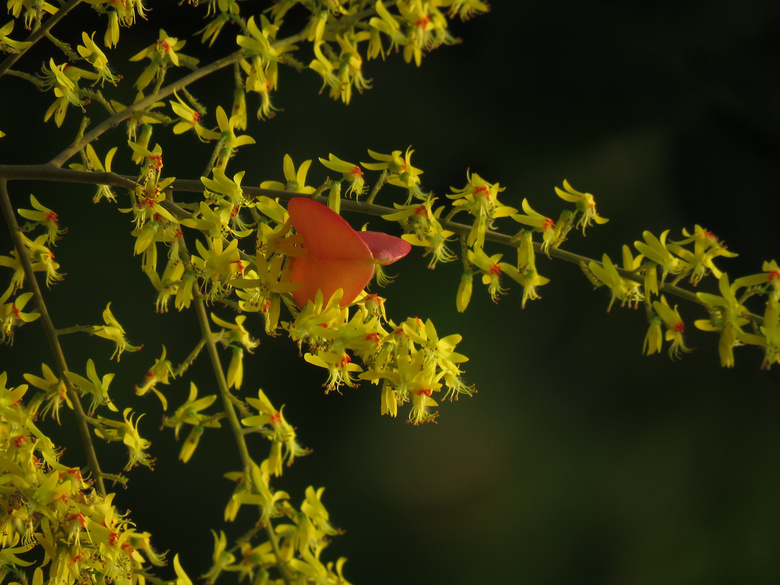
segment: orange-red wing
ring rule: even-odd
[[[356,232],[357,234],[369,248],[373,257],[379,264],[384,265],[391,264],[407,255],[411,250],[411,244],[402,239],[382,232],[365,231]]]
[[[290,278],[292,282],[302,283],[302,287],[292,293],[298,307],[304,307],[308,300],[314,300],[317,290],[322,290],[326,302],[339,287],[343,290],[341,305],[350,304],[367,285],[373,275],[374,267],[374,258],[369,247],[345,220],[326,206],[308,198],[292,198],[287,207],[293,227],[303,238],[304,256],[294,259]]]

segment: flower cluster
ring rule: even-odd
[[[0,375],[0,458],[5,475],[0,494],[0,580],[11,574],[24,583],[23,571],[30,571],[36,559],[41,559],[33,572],[33,583],[42,583],[46,572],[46,582],[66,585],[87,581],[100,584],[123,583],[130,585],[144,583],[143,571],[147,564],[162,565],[165,559],[151,548],[148,532],[139,532],[126,515],[117,510],[113,503],[113,494],[103,496],[96,492],[78,469],[62,465],[59,460],[60,454],[53,444],[35,424],[36,402],[23,403],[28,386],[8,387],[6,372]]]

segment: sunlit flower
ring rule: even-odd
[[[609,220],[602,217],[596,212],[596,204],[593,194],[580,192],[571,187],[567,180],[563,180],[563,190],[555,186],[555,190],[558,196],[566,201],[575,203],[577,211],[582,214],[577,223],[577,227],[581,227],[584,235],[586,228],[594,222],[597,224],[604,224]]]
[[[342,160],[330,153],[328,159],[319,158],[319,161],[326,167],[334,171],[342,173],[342,179],[351,185],[345,194],[348,195],[354,191],[356,197],[364,193],[365,189],[363,172],[360,166]]]

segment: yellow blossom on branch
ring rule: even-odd
[[[574,189],[567,180],[563,180],[563,190],[555,186],[555,191],[560,198],[570,202],[575,203],[577,212],[581,214],[581,216],[577,223],[577,227],[581,227],[584,235],[586,228],[594,222],[597,224],[604,224],[609,220],[602,217],[596,212],[596,203],[593,194],[580,192]]]
[[[329,169],[337,172],[342,173],[342,179],[351,185],[345,194],[348,195],[354,192],[356,197],[364,193],[365,190],[363,172],[361,166],[340,159],[332,154],[329,154],[328,159],[319,158],[320,163]]]
[[[134,352],[139,350],[143,346],[132,346],[125,338],[125,331],[113,315],[110,309],[111,303],[109,302],[106,308],[103,312],[103,318],[106,325],[92,326],[92,334],[96,335],[114,342],[116,346],[111,358],[116,357],[119,362],[122,352],[127,351]]]

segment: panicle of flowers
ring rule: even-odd
[[[32,575],[34,583],[51,583],[76,584],[85,580],[99,584],[119,583],[142,584],[147,563],[160,566],[165,559],[150,546],[149,532],[139,532],[126,515],[117,510],[113,503],[114,493],[103,496],[95,491],[77,468],[71,468],[59,463],[60,453],[34,423],[34,409],[22,403],[28,386],[7,387],[7,375],[4,371],[0,376],[0,458],[7,477],[0,495],[0,539],[2,566],[0,574],[20,574],[23,568]]]

